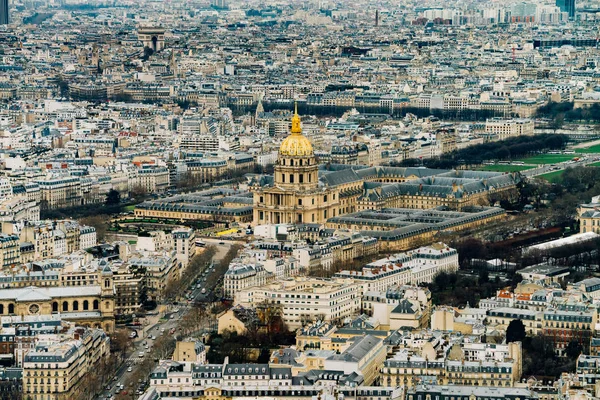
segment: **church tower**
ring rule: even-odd
[[[291,134],[283,140],[279,150],[272,183],[256,182],[250,186],[254,194],[254,224],[324,223],[328,218],[336,216],[339,205],[339,191],[319,183],[318,172],[318,165],[311,142],[302,134],[301,120],[296,109],[292,121]]]

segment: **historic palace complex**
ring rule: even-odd
[[[254,197],[254,224],[305,223],[325,224],[330,219],[366,210],[379,210],[387,208],[426,209],[441,207],[446,210],[465,211],[477,206],[489,206],[490,195],[514,189],[519,180],[518,175],[479,171],[438,170],[422,168],[382,167],[369,167],[341,165],[320,169],[315,157],[311,143],[302,133],[300,118],[296,112],[292,120],[291,134],[282,142],[273,177],[262,177],[252,180],[251,187]],[[360,228],[368,231],[368,225]]]
[[[319,164],[310,141],[302,132],[301,120],[296,111],[292,119],[291,133],[281,143],[273,175],[253,175],[249,180],[249,192],[226,189],[214,189],[144,202],[135,208],[136,217],[166,218],[180,220],[192,220],[196,219],[259,225],[266,224],[314,224],[331,228],[367,232],[380,238],[383,247],[393,250],[407,249],[417,240],[431,240],[437,232],[445,230],[458,231],[505,217],[504,210],[490,204],[512,194],[520,180],[519,174],[482,171],[429,169],[421,167],[402,167]]]

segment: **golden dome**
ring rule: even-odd
[[[297,111],[297,104],[296,106],[294,115],[292,118],[292,124],[291,133],[282,143],[278,154],[286,156],[311,156],[314,154],[312,145],[306,137],[302,135],[301,121]]]

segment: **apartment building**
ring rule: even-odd
[[[107,359],[110,352],[109,338],[103,330],[78,328],[65,335],[40,335],[34,349],[26,354],[23,361],[23,392],[26,398],[34,400],[57,400],[77,398],[85,389],[86,381],[85,376],[91,376],[93,371]]]
[[[20,243],[18,235],[10,234],[6,234],[2,233],[0,236],[0,264],[3,269],[9,267],[17,265],[21,263],[20,256]]]
[[[138,271],[133,272],[125,268],[119,268],[114,274],[115,300],[115,316],[131,315],[136,313],[142,306],[143,294],[144,296],[146,285],[146,280],[144,275]]]
[[[520,343],[512,343],[505,345],[500,345],[481,343],[471,343],[463,337],[446,338],[447,342],[434,337],[421,340],[405,339],[399,350],[390,358],[384,361],[381,373],[383,385],[396,386],[405,386],[410,389],[422,382],[433,378],[438,384],[449,385],[461,385],[503,387],[512,387],[519,382],[522,372],[522,351]]]
[[[216,181],[227,173],[228,169],[228,165],[226,160],[221,158],[215,158],[212,157],[208,158],[203,158],[195,160],[186,161],[177,165],[177,173],[183,180],[186,174],[200,183],[207,183]]]
[[[298,277],[271,283],[261,286],[255,286],[240,290],[235,293],[235,304],[239,304],[245,307],[254,307],[259,304],[266,302],[281,308],[284,322],[292,329],[298,328],[310,321],[320,320],[329,321],[339,321],[358,313],[360,309],[360,290],[358,285],[348,280],[332,280]]]
[[[129,267],[130,271],[139,271],[145,276],[147,295],[149,300],[159,300],[161,299],[168,284],[181,276],[181,264],[178,260],[174,251],[149,254],[138,254],[131,257],[127,262]]]
[[[358,373],[364,378],[363,384],[367,386],[374,384],[379,383],[379,369],[386,356],[386,348],[383,344],[383,340],[379,338],[369,335],[355,337],[352,341],[352,344],[340,354],[331,355],[324,360],[324,369],[330,371],[342,371],[346,374]]]
[[[266,270],[263,265],[246,263],[242,260],[237,259],[232,262],[224,276],[223,288],[225,297],[229,298],[233,298],[238,291],[253,287],[260,287],[273,281],[275,278],[274,274]]]
[[[486,120],[485,127],[485,137],[486,141],[493,141],[504,140],[513,137],[525,135],[534,135],[534,121],[530,119],[499,119],[495,118]]]
[[[592,306],[589,307],[581,305],[582,306],[569,307],[569,309],[548,309],[543,313],[542,328],[542,333],[553,341],[555,349],[559,354],[563,354],[566,348],[570,342],[577,341],[586,352],[590,347],[590,342],[594,332],[598,313]]]
[[[41,199],[40,204],[41,209],[50,209],[72,207],[78,206],[83,204],[82,192],[80,178],[78,177],[53,177],[43,180],[39,180],[36,182],[40,188]]]
[[[589,232],[600,233],[600,212],[597,210],[600,209],[600,196],[594,196],[590,203],[584,204],[580,204],[577,210],[580,228],[580,233],[585,233]]]
[[[174,229],[171,233],[173,240],[173,244],[177,259],[185,269],[187,267],[192,258],[196,253],[195,235],[195,231],[191,228],[187,227],[179,227],[181,228]]]
[[[462,399],[467,398],[471,400],[483,400],[491,398],[513,400],[538,400],[539,396],[535,391],[524,388],[504,388],[481,386],[455,385],[446,386],[444,385],[419,385],[407,390],[405,400],[431,399],[440,400]]]
[[[508,327],[511,321],[517,319],[522,321],[525,327],[526,333],[533,336],[541,332],[542,326],[542,315],[540,312],[532,310],[508,307],[501,307],[487,311],[487,319],[488,325],[492,325],[500,329],[503,327]]]
[[[434,276],[440,272],[453,272],[458,270],[458,254],[456,250],[450,248],[441,242],[432,245],[419,248],[409,252],[396,254],[367,264],[361,271],[352,271],[344,270],[337,273],[333,277],[339,278],[350,279],[359,285],[362,295],[369,291],[385,292],[389,286],[415,285],[425,282],[431,282]]]
[[[19,237],[21,243],[31,243],[34,247],[34,251],[33,260],[41,260],[51,257],[59,257],[65,254],[69,254],[79,250],[84,250],[95,246],[97,243],[96,231],[94,227],[81,225],[77,222],[72,220],[61,220],[59,221],[43,221],[31,222],[24,225],[20,232]]]
[[[37,201],[27,199],[25,192],[14,197],[8,197],[0,200],[0,221],[16,221],[23,220],[32,221],[39,220],[40,216],[40,207]],[[20,188],[16,189],[20,191]]]
[[[170,183],[169,176],[169,171],[167,167],[157,167],[147,167],[136,169],[134,174],[130,179],[129,183],[130,191],[133,189],[141,189],[148,193],[164,193],[168,188]]]

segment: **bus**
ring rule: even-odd
[[[204,242],[200,239],[196,239],[195,243],[196,247],[204,247],[206,246],[205,242]]]

